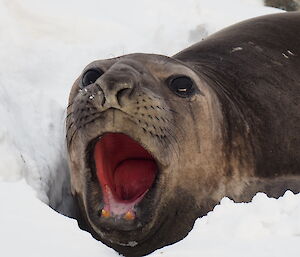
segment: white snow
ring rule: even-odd
[[[24,180],[14,183],[0,183],[1,190],[0,201],[2,205],[0,215],[1,224],[0,241],[1,242],[0,253],[3,257],[25,256],[36,257],[70,256],[75,257],[92,256],[118,256],[111,248],[101,246],[98,241],[92,239],[90,234],[79,229],[75,220],[67,218],[58,214],[48,206],[42,203],[35,197],[35,193],[28,186]]]
[[[262,0],[143,0],[111,1],[89,0],[82,1],[72,0],[61,1],[57,0],[0,0],[0,182],[0,256],[9,257],[22,256],[119,256],[114,251],[95,240],[87,233],[79,229],[75,221],[53,211],[48,205],[67,215],[71,215],[72,203],[70,198],[64,141],[64,120],[69,90],[76,77],[88,63],[96,59],[103,59],[134,52],[144,52],[171,55],[214,32],[226,26],[247,18],[280,11],[272,8],[263,7]],[[300,196],[287,193],[284,197],[277,200],[269,199],[263,194],[257,195],[251,204],[236,204],[225,198],[215,210],[197,221],[191,233],[182,241],[154,252],[151,256],[273,256],[299,256],[300,230]]]
[[[264,257],[280,257],[285,256],[294,257],[299,256],[300,230],[300,195],[295,195],[288,191],[281,199],[270,199],[264,194],[260,193],[255,196],[252,202],[248,204],[243,203],[237,204],[226,198],[222,200],[221,205],[216,206],[213,212],[202,218],[198,219],[193,229],[185,239],[173,245],[158,250],[150,255],[154,257],[162,256],[175,257],[187,256],[224,257],[251,257],[255,256]],[[0,200],[1,204],[0,221],[1,230],[0,235],[1,249],[0,247],[1,256],[14,257],[24,256],[37,257],[68,256],[81,257],[85,256],[94,257],[104,256],[109,257],[118,257],[117,253],[92,238],[89,233],[79,230],[75,220],[67,218],[57,213],[49,207],[35,198],[33,190],[22,180],[14,183],[0,182]]]
[[[299,220],[300,210],[300,195],[295,195],[291,192],[287,191],[284,196],[278,199],[271,199],[262,193],[258,193],[249,204],[243,203],[235,203],[226,197],[221,201],[221,205],[216,206],[213,212],[202,218],[198,219],[193,229],[185,239],[171,246],[162,249],[155,252],[152,256],[159,256],[161,252],[166,254],[166,256],[200,256],[211,257],[223,256],[250,257],[257,256],[261,257],[286,256],[299,256],[300,230],[300,224]]]

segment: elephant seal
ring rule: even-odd
[[[278,197],[288,189],[294,192],[300,192],[300,12],[263,16],[245,21],[229,27],[182,51],[172,57],[150,54],[131,54],[111,59],[95,61],[87,66],[74,84],[70,94],[67,121],[67,141],[71,176],[72,192],[78,203],[79,224],[96,238],[126,256],[141,256],[184,238],[192,228],[196,219],[208,213],[225,195],[238,202],[251,200],[257,191],[266,192],[269,196]]]

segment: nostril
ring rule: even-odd
[[[120,105],[121,105],[121,100],[123,96],[129,93],[130,90],[131,92],[131,88],[124,88],[120,90],[119,90],[116,95],[117,100]]]

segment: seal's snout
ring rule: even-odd
[[[102,93],[103,98],[101,102],[102,108],[106,109],[111,108],[122,108],[126,103],[126,98],[128,98],[134,89],[137,83],[137,78],[136,74],[137,72],[132,66],[121,63],[118,63],[114,65],[95,81],[95,85],[98,90]]]
[[[102,107],[106,109],[111,108],[118,108],[122,107],[123,104],[124,106],[124,98],[129,95],[132,90],[134,86],[134,82],[130,78],[112,79],[109,76],[107,79],[107,76],[102,76],[104,77],[97,80],[96,85],[98,88],[103,94]]]

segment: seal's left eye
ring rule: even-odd
[[[181,77],[177,77],[170,80],[169,84],[169,88],[177,95],[181,97],[188,97],[194,94],[195,90],[194,81],[193,83],[192,79],[186,76],[179,76]]]
[[[85,87],[95,82],[103,73],[103,71],[96,69],[90,69],[86,71],[82,77],[82,87]]]

